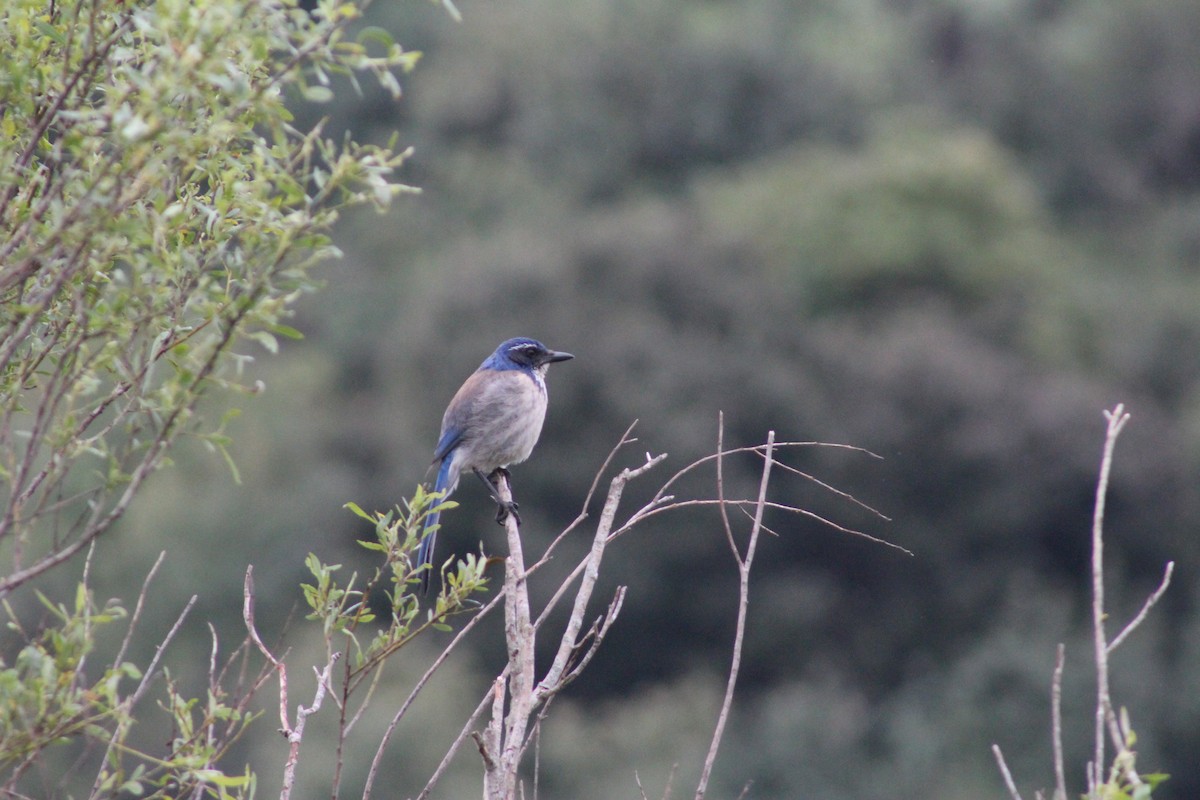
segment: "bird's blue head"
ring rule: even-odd
[[[545,345],[535,339],[519,337],[505,341],[481,364],[480,369],[501,370],[522,370],[543,374],[547,366],[551,363],[573,359],[573,354],[548,349]]]

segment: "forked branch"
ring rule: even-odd
[[[1091,533],[1092,635],[1094,664],[1097,674],[1093,754],[1086,771],[1088,800],[1127,794],[1126,789],[1132,787],[1138,796],[1149,797],[1149,785],[1136,770],[1131,733],[1114,711],[1109,685],[1109,656],[1143,621],[1168,588],[1174,569],[1174,562],[1168,562],[1159,585],[1144,602],[1140,610],[1110,642],[1107,637],[1105,623],[1103,542],[1105,506],[1116,442],[1130,416],[1119,403],[1115,408],[1104,412],[1107,426],[1096,489]],[[1053,677],[1051,693],[1055,783],[1054,800],[1064,800],[1067,796],[1063,758],[1061,700],[1065,653],[1063,645],[1059,643]],[[998,745],[992,747],[1006,785],[1013,800],[1021,800]],[[1116,754],[1106,776],[1106,736],[1112,741]]]

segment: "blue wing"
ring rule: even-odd
[[[434,456],[434,460],[441,460],[445,462],[447,457],[461,442],[463,438],[463,429],[459,426],[450,426],[445,428],[435,449]],[[439,473],[439,482],[441,477]]]

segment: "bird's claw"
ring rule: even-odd
[[[496,520],[498,524],[504,525],[510,513],[519,527],[521,524],[521,518],[518,512],[519,507],[517,501],[510,501],[506,503],[500,503],[497,511]]]

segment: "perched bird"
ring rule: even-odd
[[[503,523],[509,513],[520,523],[516,502],[502,502],[491,479],[492,475],[528,458],[540,435],[547,406],[545,375],[549,364],[572,359],[573,355],[548,349],[539,341],[528,338],[514,338],[503,342],[463,384],[451,400],[444,414],[433,463],[439,466],[434,491],[443,492],[442,500],[453,493],[464,470],[471,470],[482,480],[499,506],[497,521]],[[439,513],[435,512],[427,516],[418,555],[418,568],[432,564]],[[421,573],[422,591],[427,591],[432,565]]]

